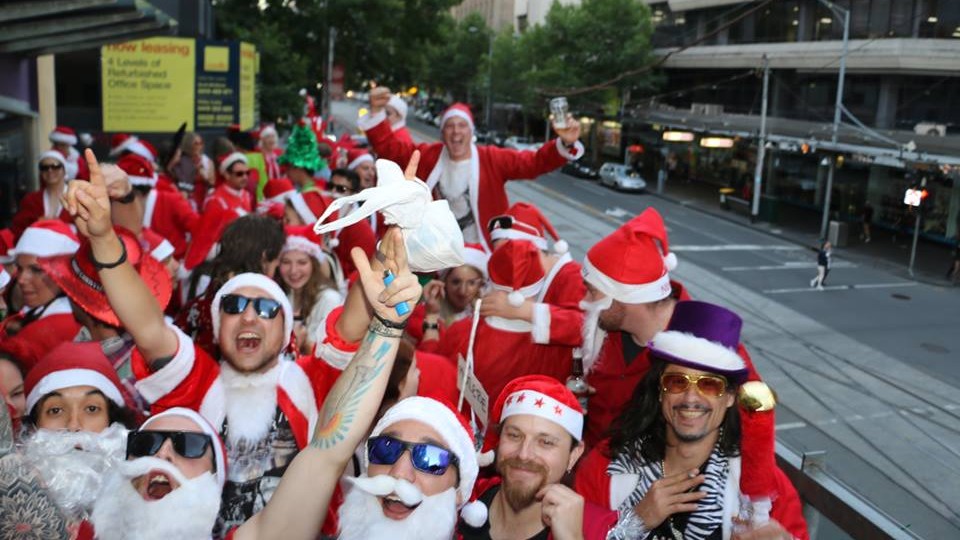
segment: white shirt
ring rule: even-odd
[[[469,187],[472,164],[470,159],[458,161],[445,161],[439,181],[439,188],[443,198],[447,200],[451,210],[459,222],[468,217],[472,217],[471,224],[463,228],[463,234],[465,242],[471,242],[475,243],[480,241],[479,230],[472,212],[470,201]]]

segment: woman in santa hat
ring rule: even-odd
[[[329,312],[344,302],[341,287],[345,285],[342,273],[337,258],[321,249],[320,238],[315,235],[310,226],[286,227],[286,242],[281,253],[277,280],[287,295],[294,309],[294,330],[301,353],[310,354],[317,331]]]
[[[460,320],[472,316],[474,302],[484,294],[487,278],[487,264],[490,257],[479,244],[466,244],[464,250],[465,264],[448,270],[441,274],[441,279],[430,282],[424,288],[424,301],[411,316],[411,326],[407,331],[418,342],[429,342],[438,340],[440,327],[447,327]],[[414,324],[418,320],[422,320],[422,325]],[[424,350],[432,350],[429,345]]]
[[[19,239],[24,230],[35,222],[42,219],[60,219],[68,223],[72,221],[62,208],[60,200],[66,189],[66,170],[68,163],[66,157],[60,152],[56,150],[49,150],[42,153],[38,161],[38,172],[40,179],[41,188],[24,196],[20,202],[18,212],[14,215],[10,229],[13,233],[15,239]]]

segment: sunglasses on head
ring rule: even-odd
[[[63,165],[58,163],[57,164],[49,165],[42,165],[42,164],[38,166],[39,170],[39,171],[44,172],[62,169]]]
[[[246,309],[248,304],[252,303],[258,316],[263,319],[272,319],[276,317],[281,308],[281,304],[275,300],[268,298],[250,298],[236,294],[226,294],[221,298],[220,309],[225,313],[234,315],[243,313]]]
[[[503,215],[492,218],[488,224],[488,232],[491,232],[497,229],[512,229],[514,224],[514,220],[513,216],[507,215]]]
[[[182,457],[192,459],[203,457],[208,447],[212,447],[212,439],[208,434],[194,432],[141,430],[128,433],[126,455],[127,459],[152,456],[156,455],[167,439],[172,442],[173,450]]]
[[[685,393],[689,388],[691,384],[696,385],[698,392],[705,397],[719,397],[723,396],[726,390],[727,382],[725,378],[715,375],[689,375],[684,373],[674,372],[667,372],[662,375],[660,381],[663,392],[671,394],[678,394]]]
[[[412,465],[415,469],[428,474],[440,476],[444,474],[451,465],[459,467],[459,459],[449,450],[431,443],[414,443],[403,441],[387,435],[383,435],[370,438],[367,442],[367,450],[369,463],[379,465],[392,465],[396,463],[405,451],[409,450]]]

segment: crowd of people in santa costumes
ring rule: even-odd
[[[554,226],[533,203],[507,200],[505,181],[536,178],[583,154],[574,118],[537,152],[474,145],[470,108],[455,103],[441,116],[441,143],[414,144],[405,125],[407,102],[380,87],[370,94],[370,113],[360,121],[372,148],[358,148],[351,137],[327,140],[316,117],[294,124],[281,147],[276,127],[258,128],[260,148],[216,138],[210,159],[201,136],[182,130],[156,146],[132,133],[111,139],[111,164],[72,149],[78,137],[59,127],[36,165],[41,188],[25,196],[10,228],[0,231],[0,287],[8,312],[0,331],[0,531],[29,531],[37,538],[498,538],[807,538],[796,492],[773,461],[773,399],[739,340],[741,320],[726,308],[694,301],[669,274],[676,264],[661,215],[649,208],[591,246],[582,262],[574,259]]]

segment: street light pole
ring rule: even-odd
[[[848,9],[840,8],[828,0],[818,0],[836,14],[843,13],[843,38],[838,79],[838,86],[837,90],[831,140],[834,146],[838,141],[838,131],[841,118],[842,103],[844,90],[846,63],[848,53],[850,13]],[[820,235],[824,240],[827,236],[832,190],[836,166],[835,158],[830,159],[825,195]]]
[[[332,98],[331,92],[332,88],[334,56],[334,51],[337,32],[336,28],[331,25],[329,28],[328,43],[328,57],[327,61],[326,90],[323,95],[325,104],[322,114],[326,117],[331,116]],[[326,119],[329,123],[329,118]]]
[[[488,55],[488,59],[487,86],[485,123],[487,132],[492,131],[492,69],[493,55],[494,35],[492,32],[489,38]]]
[[[767,55],[763,54],[763,86],[760,135],[759,139],[757,157],[754,180],[752,206],[751,211],[751,222],[755,222],[758,217],[761,196],[762,178],[762,171],[764,163],[766,146],[766,130],[768,99],[769,73],[769,63]]]

